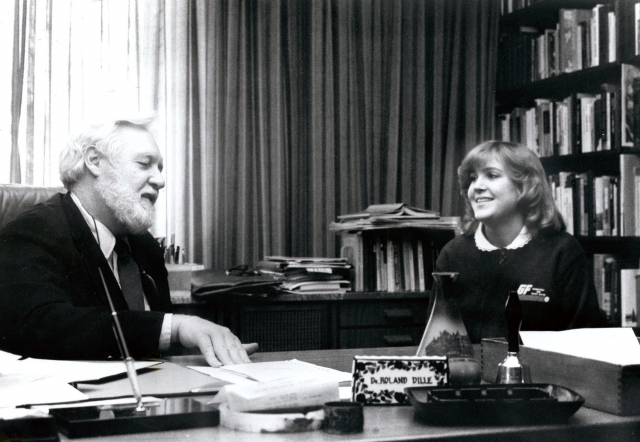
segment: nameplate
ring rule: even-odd
[[[448,362],[446,357],[432,356],[399,356],[395,357],[365,356],[355,356],[352,368],[352,401],[359,402],[369,405],[389,405],[393,404],[410,405],[408,397],[405,393],[405,388],[416,386],[445,386],[448,382]]]

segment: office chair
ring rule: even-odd
[[[27,209],[34,205],[44,201],[56,193],[65,193],[66,189],[59,187],[50,187],[32,186],[16,184],[0,184],[0,230],[6,224]]]

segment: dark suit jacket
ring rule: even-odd
[[[145,295],[152,311],[130,311],[118,284],[92,233],[78,208],[68,194],[58,194],[22,214],[4,227],[0,233],[0,349],[24,356],[58,359],[102,359],[110,356],[121,357],[112,327],[110,310],[98,269],[101,268],[114,303],[131,355],[135,357],[149,357],[157,354],[160,332],[165,312],[171,311],[167,273],[161,249],[150,233],[128,237],[132,253],[141,270],[153,278],[156,287],[148,281],[144,285]]]

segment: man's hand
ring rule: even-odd
[[[216,367],[223,365],[251,362],[248,355],[256,351],[258,344],[242,344],[238,338],[227,328],[195,316],[173,314],[171,338],[172,342],[177,342],[188,348],[198,347],[209,365]]]

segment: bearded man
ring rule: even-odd
[[[157,145],[148,129],[151,119],[121,119],[91,126],[71,138],[60,156],[60,177],[68,192],[57,195],[25,212],[5,226],[0,233],[0,349],[23,356],[56,359],[101,359],[121,356],[113,330],[108,298],[100,274],[100,268],[114,305],[132,357],[153,357],[175,345],[198,347],[211,366],[250,362],[246,352],[256,351],[256,344],[243,345],[228,329],[197,317],[172,314],[167,275],[161,247],[148,231],[155,218],[154,205],[165,182],[162,176],[163,160]]]

